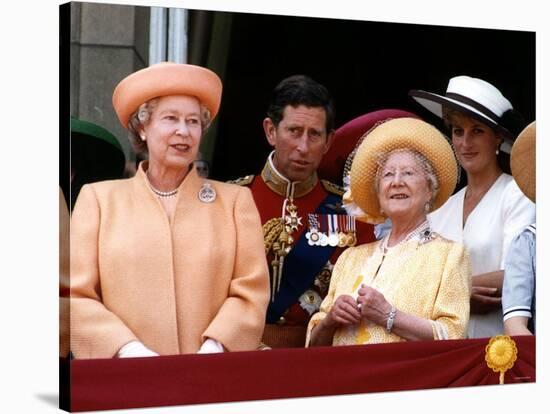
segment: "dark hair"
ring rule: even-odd
[[[505,136],[508,136],[513,142],[526,123],[524,117],[517,111],[512,109],[505,112],[501,117],[500,124],[505,129],[499,129],[487,122],[479,120],[481,122],[504,140]],[[452,117],[458,114],[472,117],[470,113],[461,111],[443,106],[443,120],[445,125],[448,129],[449,136],[452,136]],[[496,156],[498,165],[501,170],[507,174],[511,174],[510,161],[510,155],[503,151],[499,151],[498,155]]]
[[[284,79],[277,85],[273,91],[267,111],[267,116],[271,119],[276,127],[282,119],[285,107],[290,106],[295,107],[302,105],[309,107],[321,107],[325,110],[326,116],[326,132],[328,133],[334,129],[335,115],[334,102],[327,89],[322,85],[305,75],[294,75]]]

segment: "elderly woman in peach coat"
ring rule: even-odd
[[[201,178],[193,165],[205,130],[219,109],[222,86],[219,77],[208,69],[192,65],[161,63],[133,73],[119,83],[113,94],[113,104],[120,121],[128,131],[136,150],[148,152],[148,160],[141,163],[135,176],[129,179],[100,182],[83,186],[76,203],[71,222],[71,350],[76,358],[138,357],[160,355],[250,350],[257,349],[262,333],[269,294],[267,265],[265,259],[260,218],[249,189]]]

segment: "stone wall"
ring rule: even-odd
[[[70,85],[71,115],[98,124],[113,133],[119,140],[129,161],[135,158],[128,141],[126,132],[120,124],[113,109],[111,100],[113,91],[118,82],[127,75],[146,66],[148,61],[150,7],[72,2],[71,7],[71,74]]]

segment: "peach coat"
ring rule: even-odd
[[[71,350],[76,358],[111,358],[129,341],[138,340],[160,355],[196,352],[207,337],[220,341],[228,351],[253,350],[258,346],[264,326],[265,315],[269,297],[269,283],[260,218],[249,189],[202,178],[192,169],[179,187],[177,204],[172,223],[149,186],[142,164],[134,178],[100,182],[83,186],[71,218]],[[201,202],[198,197],[199,190],[207,180],[218,195],[212,203]]]

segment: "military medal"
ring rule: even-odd
[[[342,215],[338,215],[338,225],[339,229],[338,236],[338,247],[342,248],[347,246],[347,242],[348,238],[346,231],[347,230],[345,225],[347,216]]]
[[[338,247],[343,248],[347,246],[348,240],[348,235],[342,232],[341,231],[338,235]]]
[[[345,239],[344,237],[345,246],[348,247],[350,246],[351,236],[352,231],[351,230],[351,217],[347,215],[345,217],[344,215],[345,227]]]
[[[302,225],[301,218],[297,214],[297,207],[292,203],[291,199],[290,202],[286,207],[288,214],[284,216],[285,222],[285,226],[288,230],[289,234],[295,231],[299,228],[298,227]]]
[[[328,216],[329,229],[328,240],[328,244],[333,247],[337,246],[338,244],[338,239],[336,219],[336,215],[331,214],[329,215]]]
[[[323,297],[327,293],[329,288],[331,275],[334,266],[329,260],[324,266],[320,273],[319,273],[315,279],[314,284],[319,290]]]
[[[319,225],[318,223],[317,216],[314,214],[308,214],[308,218],[309,230],[306,234],[306,238],[308,241],[308,245],[313,246],[318,245],[318,244],[320,240],[320,236],[318,230]]]
[[[310,233],[310,245],[318,245],[320,241],[320,236],[316,229]]]
[[[327,236],[328,230],[328,226],[327,215],[322,215],[318,218],[320,218],[320,233],[319,231],[320,239],[318,245],[324,247],[328,245],[328,234]]]
[[[357,242],[356,233],[356,227],[355,218],[351,216],[348,216],[350,231],[348,234],[347,246],[350,247],[354,246]]]
[[[200,201],[205,203],[209,203],[213,202],[216,198],[216,192],[212,187],[210,183],[206,182],[202,184],[202,186],[198,193],[198,197]]]
[[[301,307],[311,315],[319,310],[320,304],[322,303],[322,299],[320,295],[314,290],[308,289],[300,296],[298,300]]]

